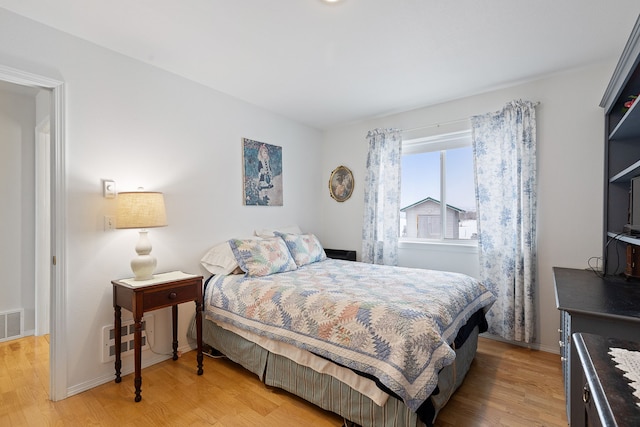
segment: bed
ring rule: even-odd
[[[493,295],[472,277],[456,273],[375,265],[327,258],[317,238],[313,234],[277,233],[272,237],[261,239],[231,239],[203,258],[203,264],[216,273],[207,282],[204,299],[203,340],[208,345],[257,375],[267,385],[283,389],[361,426],[396,427],[431,425],[438,413],[464,378],[476,351],[478,334],[487,329],[484,314],[495,300]]]

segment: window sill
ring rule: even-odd
[[[422,240],[405,239],[400,239],[398,243],[398,248],[401,249],[424,250],[463,253],[478,253],[477,240],[465,241],[466,240],[450,241]]]

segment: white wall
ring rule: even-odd
[[[34,179],[34,162],[35,97],[4,90],[0,94],[0,201],[0,234],[1,238],[0,251],[0,269],[4,278],[0,282],[0,312],[24,308],[24,331],[33,331],[35,324],[35,277],[33,268],[35,241],[33,222],[35,217],[35,209],[33,193]]]
[[[406,129],[454,121],[476,115],[501,109],[505,103],[514,99],[525,99],[541,102],[537,109],[538,166],[538,258],[537,323],[538,337],[537,342],[542,349],[558,352],[558,338],[559,314],[555,304],[555,293],[552,272],[552,266],[587,268],[588,258],[602,255],[602,226],[604,113],[598,106],[615,64],[615,59],[607,62],[486,93],[434,106],[344,126],[326,133],[323,163],[323,181],[328,182],[330,170],[341,164],[352,169],[356,184],[352,198],[348,202],[337,204],[326,195],[321,199],[324,218],[322,236],[325,246],[360,250],[363,204],[363,178],[365,174],[367,145],[366,136],[368,130],[380,127],[392,127]],[[455,269],[473,275],[473,264],[477,262],[477,254],[467,248],[462,253],[452,252],[450,247],[439,254],[430,246],[419,252],[405,246],[400,254],[400,263],[409,266],[439,269]]]
[[[74,393],[113,378],[113,365],[100,363],[100,329],[113,322],[111,279],[131,277],[129,262],[133,255],[138,233],[131,230],[103,231],[103,216],[115,213],[115,201],[102,198],[101,179],[114,179],[119,191],[133,190],[140,186],[165,193],[169,226],[149,231],[154,253],[158,260],[158,271],[180,270],[203,274],[198,261],[209,246],[234,236],[250,234],[257,227],[297,224],[304,230],[314,230],[320,222],[321,165],[308,160],[321,157],[322,133],[236,99],[57,31],[0,9],[0,64],[64,81],[66,85],[67,236],[67,260],[58,260],[66,263],[67,283],[68,389]],[[242,205],[241,141],[244,137],[282,146],[283,153],[284,207],[246,207]],[[156,312],[156,352],[170,352],[170,312],[166,309]],[[180,305],[180,337],[184,337],[194,304]],[[123,369],[133,369],[129,359]]]

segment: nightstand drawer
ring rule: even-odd
[[[145,292],[144,294],[143,307],[144,310],[153,310],[185,302],[193,301],[198,299],[199,295],[198,289],[191,282],[184,286],[177,286]]]

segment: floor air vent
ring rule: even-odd
[[[23,337],[24,329],[23,321],[24,315],[24,309],[0,312],[0,342],[6,341]]]

